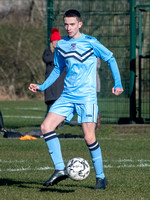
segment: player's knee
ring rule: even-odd
[[[50,123],[46,124],[48,123],[42,123],[41,126],[41,130],[42,134],[45,134],[55,130],[51,124]]]
[[[89,145],[94,143],[95,141],[95,137],[92,135],[86,135],[84,138],[87,144]]]
[[[42,134],[44,134],[50,132],[48,129],[47,125],[43,123],[41,125],[41,130]]]
[[[41,131],[43,135],[45,131],[45,127],[44,124],[41,124]]]

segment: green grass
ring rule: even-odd
[[[95,184],[95,175],[89,152],[83,139],[60,139],[61,146],[65,164],[67,164],[68,160],[77,156],[85,158],[89,163],[91,167],[91,172],[87,179],[80,181],[73,181],[69,179],[61,182],[56,186],[46,188],[41,185],[53,172],[54,168],[47,149],[44,139],[33,140],[29,141],[22,141],[17,138],[15,139],[7,139],[0,135],[0,199],[5,200],[48,200],[71,200],[97,200],[101,199],[126,200],[130,199],[137,200],[148,200],[150,195],[150,155],[149,134],[144,133],[132,134],[116,133],[115,129],[110,124],[109,126],[103,125],[101,131],[96,131],[97,139],[101,147],[103,156],[104,170],[106,176],[108,180],[108,187],[103,191],[94,191],[93,187]],[[0,102],[0,108],[4,117],[5,124],[8,129],[13,127],[15,130],[28,132],[30,130],[35,129],[39,129],[39,126],[42,121],[45,114],[46,107],[42,101],[28,101],[26,102]],[[65,124],[65,126],[56,130],[58,135],[62,133],[82,134],[81,126]],[[21,118],[21,116],[39,116],[42,118]]]
[[[22,131],[27,131],[33,127],[37,127],[36,126],[41,124],[44,118],[46,110],[46,106],[44,102],[45,101],[38,101],[35,100],[31,101],[5,101],[7,102],[1,101],[0,104],[0,109],[2,113],[5,127],[9,129],[12,128]]]

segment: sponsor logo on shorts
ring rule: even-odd
[[[85,116],[87,117],[94,117],[90,114],[89,114],[87,115]]]

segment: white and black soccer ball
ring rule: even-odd
[[[69,161],[67,165],[67,172],[69,177],[74,180],[82,180],[87,178],[90,172],[90,168],[89,163],[84,159],[79,157],[75,157],[77,158],[74,158],[70,160]]]

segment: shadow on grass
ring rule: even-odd
[[[59,187],[65,187],[69,189],[52,188],[52,187],[47,188],[43,188],[39,191],[44,192],[52,192],[67,193],[72,193],[76,191],[77,188],[81,188],[87,189],[85,188],[93,190],[93,189],[94,188],[87,185],[75,184],[71,184],[67,183],[69,184],[59,184],[58,188]],[[72,188],[76,188],[76,189],[74,189]]]
[[[61,184],[58,186],[59,188],[56,188],[56,186],[53,187],[39,188],[40,187],[38,186],[42,184],[38,182],[32,182],[32,181],[30,182],[18,181],[10,179],[0,179],[0,186],[10,186],[10,187],[15,185],[16,187],[21,188],[32,188],[31,184],[32,185],[34,185],[33,188],[35,188],[35,185],[38,185],[37,188],[41,190],[38,191],[43,192],[50,192],[67,193],[71,193],[75,192],[75,189],[73,189],[75,186],[76,190],[78,188],[87,188],[93,190],[93,187],[88,186],[88,185],[72,184]],[[63,189],[65,187],[68,189]],[[61,186],[62,188],[61,190],[60,188]]]
[[[23,184],[36,185],[41,185],[41,183],[33,182],[29,182],[17,181],[10,179],[0,179],[0,186],[10,186],[10,187],[15,185],[16,187],[21,188],[32,188],[29,186],[27,186]],[[76,191],[73,189],[62,189],[58,188],[60,189],[56,188],[42,188],[41,187],[40,192],[51,192],[66,193],[71,193]],[[63,186],[64,188],[64,185]],[[34,187],[35,189],[35,186]]]
[[[8,186],[17,185],[19,187],[25,187],[23,186],[21,185],[23,184],[39,184],[41,183],[33,182],[27,182],[17,181],[10,179],[0,179],[0,186]]]
[[[43,188],[39,191],[44,192],[52,192],[65,193],[72,193],[76,191],[72,189],[70,189],[66,190],[68,189],[64,189],[50,188]]]
[[[87,189],[85,188],[93,190],[95,188],[93,187],[88,185],[74,184],[64,184],[66,185],[62,185],[66,187],[71,187],[82,188]]]

